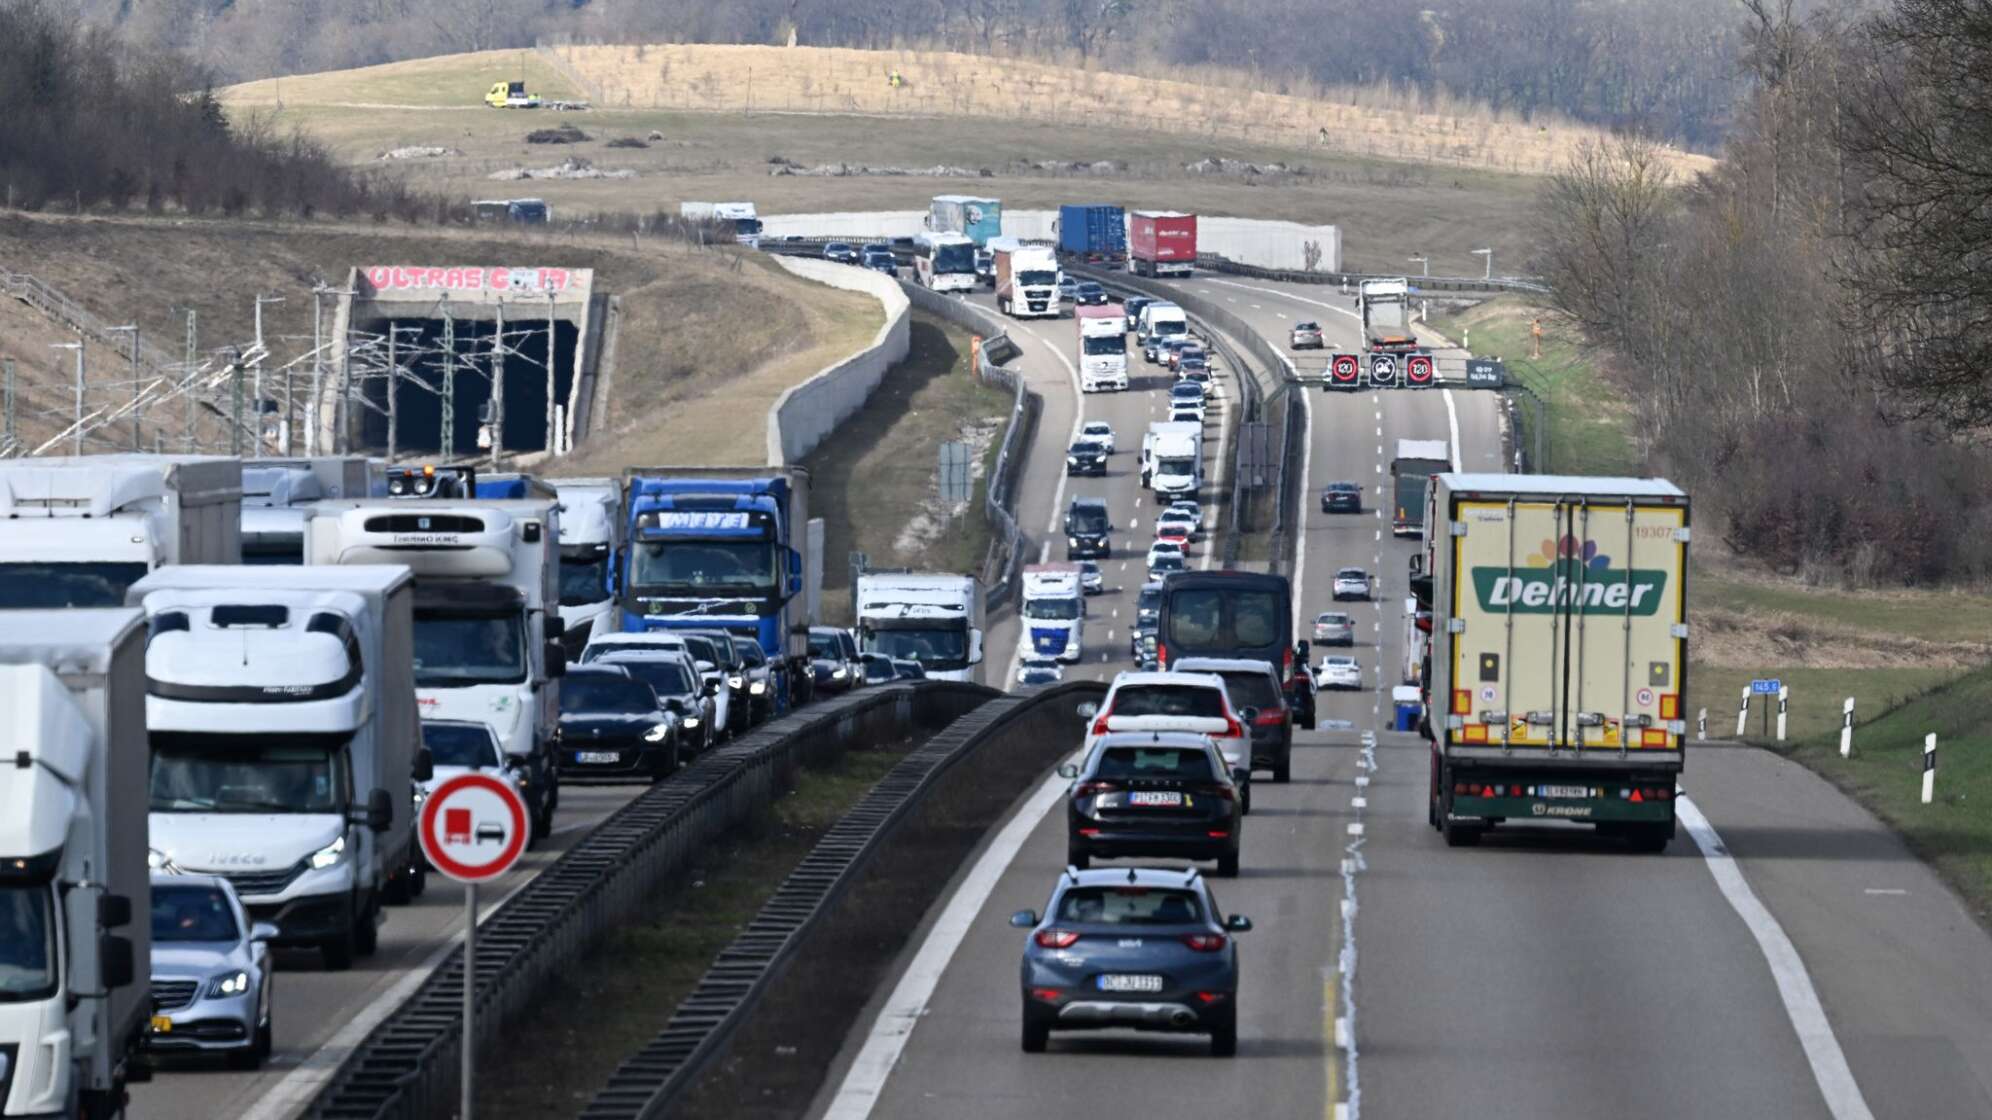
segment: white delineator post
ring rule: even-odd
[[[1697,725],[1697,739],[1704,741],[1707,739],[1707,707],[1702,707],[1699,711]]]
[[[1778,702],[1776,728],[1776,741],[1781,742],[1786,740],[1788,702],[1790,690],[1788,686],[1781,686],[1778,695]]]
[[[1745,732],[1751,692],[1747,684],[1742,690],[1741,699],[1738,710],[1736,730],[1736,737],[1741,738]]]
[[[1843,701],[1843,721],[1840,737],[1840,752],[1843,758],[1850,757],[1851,753],[1853,721],[1855,698],[1850,696]]]
[[[1934,778],[1936,770],[1936,743],[1937,737],[1935,733],[1927,733],[1925,741],[1923,759],[1923,768],[1921,798],[1922,804],[1931,804],[1933,800],[1934,786]]]

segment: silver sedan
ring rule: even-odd
[[[272,923],[251,922],[232,885],[223,876],[156,873],[152,877],[150,986],[154,1010],[145,1048],[156,1053],[222,1054],[237,1068],[255,1069],[269,1056],[272,1044],[272,968],[267,943],[279,932]]]

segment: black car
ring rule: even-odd
[[[1321,492],[1321,512],[1348,513],[1362,513],[1362,490],[1359,484],[1349,481],[1330,482]]]
[[[1085,870],[1092,858],[1167,857],[1217,861],[1219,876],[1235,877],[1239,866],[1243,805],[1235,779],[1210,738],[1194,732],[1112,732],[1098,737],[1082,764],[1061,766],[1059,773],[1072,781],[1067,797],[1068,865]]]
[[[813,673],[818,690],[828,692],[843,692],[863,685],[863,674],[855,641],[849,631],[837,627],[817,626],[809,630],[809,647]]]
[[[722,673],[729,696],[727,707],[727,726],[717,730],[728,736],[744,733],[752,727],[753,717],[745,674],[746,666],[730,635],[720,631],[686,631],[681,633],[695,659],[709,662]]]
[[[691,662],[681,655],[633,650],[608,655],[590,664],[618,667],[652,687],[662,709],[677,719],[681,754],[690,755],[703,752],[714,744],[718,729],[713,724],[717,683],[702,681]]]
[[[927,679],[926,671],[918,661],[900,658],[893,658],[891,663],[896,675],[896,680],[914,681]]]
[[[1066,474],[1071,475],[1083,475],[1102,476],[1107,475],[1108,455],[1104,446],[1087,439],[1070,445],[1066,461]]]
[[[1068,559],[1106,559],[1110,554],[1110,534],[1113,528],[1105,499],[1080,497],[1072,499],[1065,520],[1065,530],[1067,537]]]
[[[1290,781],[1292,741],[1295,718],[1290,699],[1270,664],[1263,661],[1209,658],[1183,658],[1172,663],[1172,671],[1213,674],[1223,679],[1230,702],[1250,724],[1252,748],[1251,760],[1253,771],[1269,770],[1277,784]]]
[[[900,679],[898,668],[893,659],[883,654],[867,652],[861,655],[861,662],[865,684],[870,685],[880,685],[889,684]]]
[[[593,665],[571,667],[561,681],[559,721],[562,778],[572,780],[661,780],[676,771],[679,763],[679,721],[662,709],[652,687],[630,675],[625,667]]]
[[[1080,281],[1076,286],[1074,297],[1074,302],[1081,305],[1106,305],[1109,301],[1108,294],[1102,285],[1093,281]]]
[[[1156,301],[1151,297],[1138,296],[1130,296],[1125,301],[1123,305],[1125,313],[1127,330],[1133,331],[1137,328],[1141,309]]]

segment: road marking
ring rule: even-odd
[[[1291,587],[1304,591],[1307,535],[1305,528],[1307,513],[1307,500],[1303,494],[1301,505],[1302,531],[1295,535],[1295,563]],[[1304,421],[1302,474],[1303,485],[1311,487],[1312,409],[1302,399]],[[1293,633],[1302,633],[1303,594],[1294,594],[1293,599]]]
[[[1287,319],[1288,317],[1285,313],[1281,312],[1275,312],[1277,317],[1283,320]]]
[[[1375,531],[1375,539],[1380,542],[1381,537],[1381,533],[1380,529]]]
[[[1115,633],[1114,629],[1110,628],[1108,632],[1107,631],[1107,636],[1110,642],[1114,639]]]
[[[927,1007],[940,979],[998,882],[1034,829],[1070,785],[1053,772],[1004,825],[956,889],[878,1015],[865,1042],[828,1107],[824,1120],[862,1120],[869,1116],[893,1068]]]
[[[1721,893],[1749,929],[1766,959],[1785,1009],[1831,1115],[1837,1120],[1872,1120],[1872,1114],[1853,1075],[1798,952],[1778,922],[1757,897],[1714,828],[1689,796],[1680,796],[1676,802],[1676,815],[1696,842]]]
[[[1381,438],[1383,434],[1383,428],[1379,425],[1376,429],[1376,433],[1377,437]],[[1379,446],[1379,454],[1381,453],[1381,449]]]
[[[1252,309],[1259,310],[1263,310],[1262,305],[1255,303],[1249,305]]]
[[[1339,1120],[1344,1114],[1344,1107],[1339,1099],[1340,1093],[1337,1071],[1338,1063],[1337,1055],[1331,1051],[1324,1054],[1324,1071],[1325,1081],[1324,1106],[1327,1120]],[[1337,1000],[1336,991],[1336,975],[1331,969],[1323,968],[1323,1036],[1325,1041],[1337,1038],[1340,1021],[1335,1014]]]
[[[1906,889],[1872,888],[1868,888],[1864,890],[1864,894],[1869,895],[1902,896],[1908,893]]]
[[[1360,836],[1364,835],[1364,825],[1359,822],[1352,822],[1347,825],[1347,834],[1353,836]]]
[[[1380,455],[1382,454],[1382,446],[1380,443],[1377,448],[1377,454]]]
[[[1362,809],[1367,807],[1367,801],[1365,797],[1358,796],[1352,798],[1351,807],[1355,809]]]
[[[1450,456],[1453,472],[1462,472],[1459,422],[1452,389],[1443,389],[1442,394],[1447,411],[1451,440],[1450,444],[1451,452]]]
[[[1375,468],[1376,473],[1381,474],[1383,470],[1382,464],[1378,464]],[[1381,486],[1379,486],[1379,492],[1381,492]]]

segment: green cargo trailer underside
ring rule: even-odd
[[[1457,794],[1452,799],[1451,813],[1454,818],[1525,820],[1570,820],[1584,822],[1665,822],[1673,819],[1673,802],[1669,800],[1653,800],[1637,802],[1615,796],[1579,799],[1573,798],[1485,797]]]

